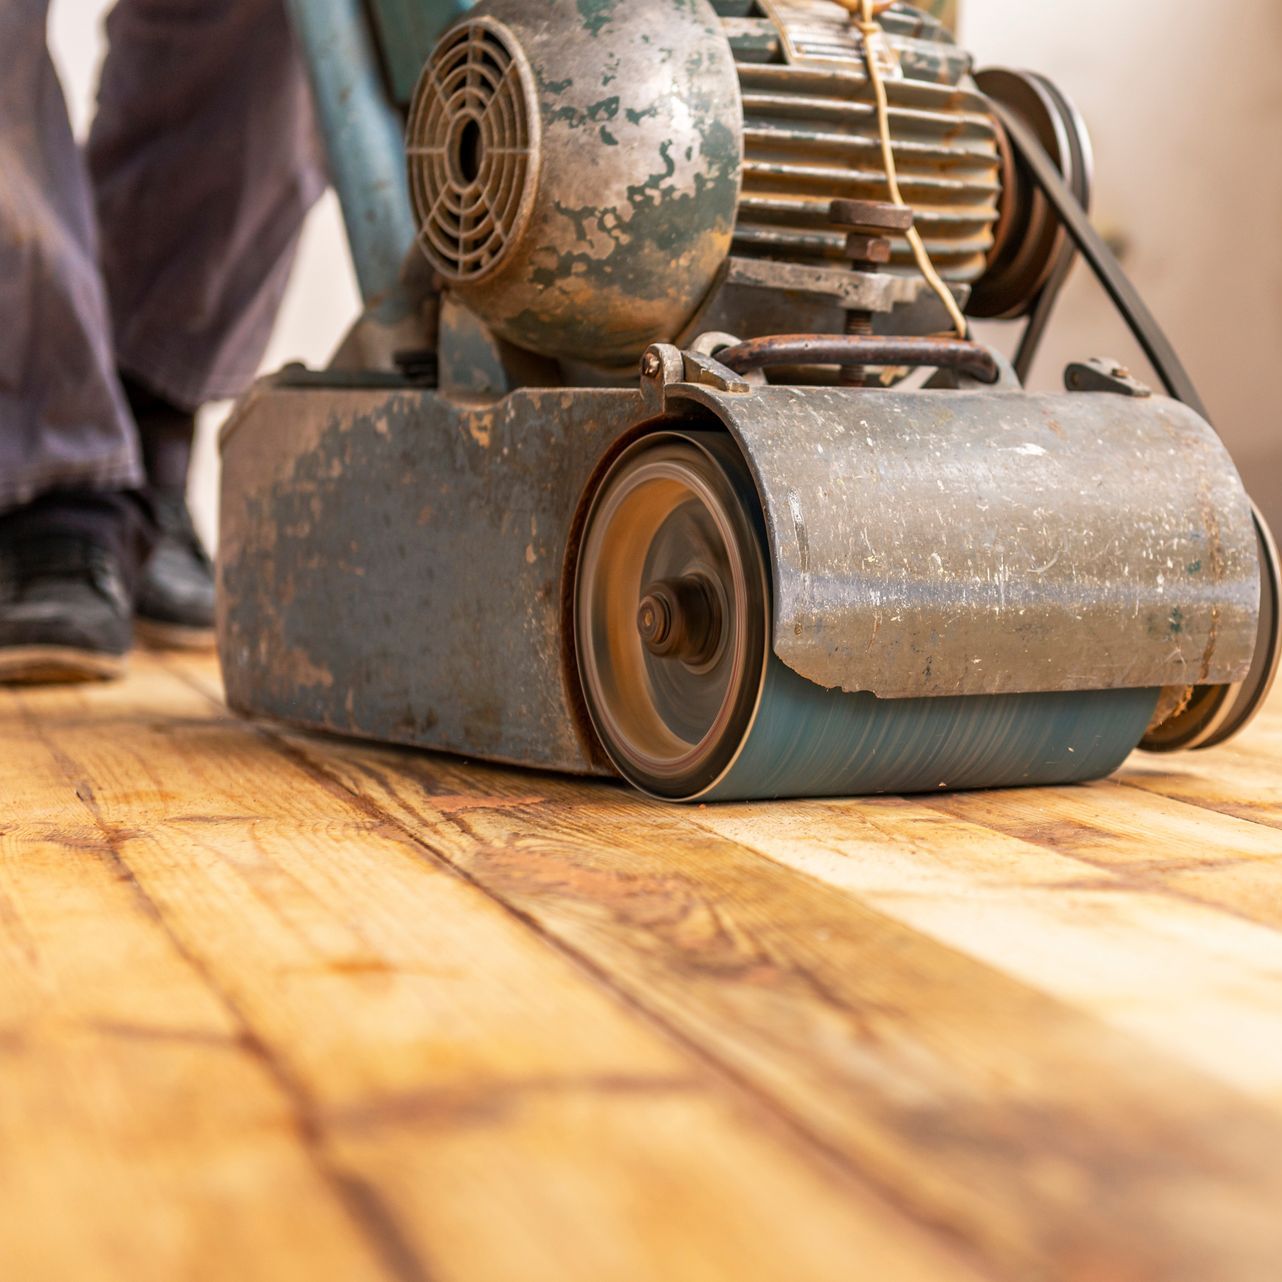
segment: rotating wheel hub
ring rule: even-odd
[[[704,574],[694,573],[679,579],[656,582],[644,591],[637,618],[637,629],[648,653],[657,659],[674,658],[695,669],[708,665],[715,659],[722,635],[724,587],[720,590]]]
[[[691,797],[711,786],[730,764],[735,743],[745,735],[760,689],[768,623],[766,576],[758,539],[723,460],[732,447],[715,433],[663,434],[649,437],[623,454],[603,484],[589,518],[579,565],[576,619],[580,669],[593,720],[607,753],[625,775],[647,791],[663,797]]]

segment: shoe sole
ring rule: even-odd
[[[126,657],[68,647],[33,646],[0,649],[0,685],[74,684],[115,680],[124,675],[127,665]]]
[[[153,650],[210,651],[216,647],[216,633],[214,629],[190,627],[135,617],[135,632],[137,639]]]

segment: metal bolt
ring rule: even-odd
[[[652,651],[657,651],[669,637],[672,627],[672,618],[670,605],[663,595],[652,593],[642,599],[638,612],[638,630],[643,640]]]
[[[905,233],[913,226],[914,216],[912,209],[888,202],[840,199],[831,202],[829,214],[830,221],[846,230],[873,236]]]
[[[662,363],[658,354],[649,350],[642,359],[641,370],[643,376],[647,378],[655,378],[662,372]]]
[[[699,574],[680,579],[657,581],[646,589],[638,608],[637,625],[642,641],[651,654],[659,658],[674,658],[693,666],[709,662],[716,652],[722,629],[720,611],[711,585]]]
[[[876,273],[891,260],[892,246],[888,234],[903,234],[913,225],[913,210],[887,202],[838,199],[831,203],[829,217],[832,224],[847,231],[845,254],[854,270]],[[852,308],[847,314],[846,335],[853,337],[871,337],[874,332],[872,312]],[[862,387],[867,385],[867,373],[863,366],[848,366],[841,369],[840,380],[844,386]]]

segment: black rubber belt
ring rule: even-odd
[[[1065,249],[1032,308],[1025,331],[1013,360],[1014,369],[1022,384],[1027,384],[1032,368],[1049,327],[1061,295],[1076,262],[1077,253]],[[1059,115],[1065,129],[1073,174],[1071,194],[1088,219],[1091,213],[1092,183],[1091,165],[1082,141],[1081,126],[1075,111],[1052,81],[1035,73],[1028,74],[1042,89]]]
[[[1200,394],[1165,333],[1067,185],[1036,137],[1013,112],[994,101],[990,105],[1005,127],[1016,152],[1025,163],[1038,186],[1133,333],[1168,392],[1210,422],[1210,416]]]

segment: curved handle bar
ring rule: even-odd
[[[984,383],[997,383],[1001,374],[992,352],[982,345],[958,339],[813,335],[782,335],[755,339],[719,351],[715,357],[717,362],[738,374],[783,365],[832,364],[847,366],[923,366],[956,370]]]

